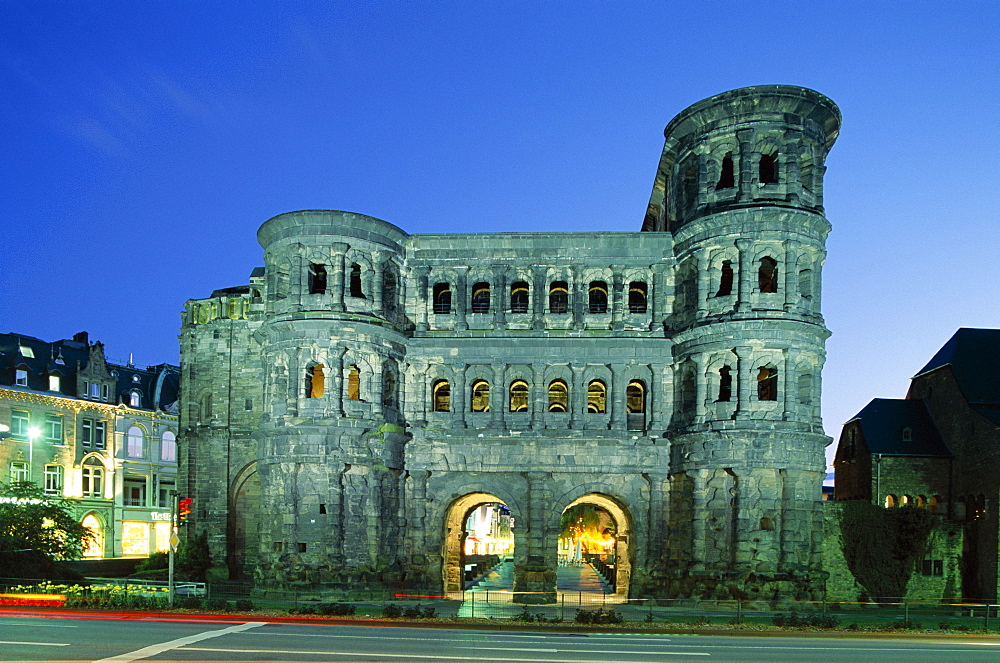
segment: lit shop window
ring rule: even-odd
[[[129,556],[148,556],[149,552],[149,529],[147,523],[126,521],[122,523],[122,554]]]

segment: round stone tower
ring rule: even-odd
[[[812,90],[772,84],[729,91],[694,104],[671,121],[643,230],[673,232],[675,244],[675,296],[666,327],[673,340],[674,405],[669,433],[672,445],[667,546],[663,580],[670,594],[770,599],[776,596],[805,597],[822,589],[820,489],[825,471],[824,447],[830,442],[820,423],[820,377],[828,333],[820,312],[820,277],[830,225],[823,214],[822,191],[825,157],[838,135],[841,117],[833,101]]]
[[[392,575],[398,543],[396,528],[403,446],[400,376],[406,345],[401,273],[405,233],[389,223],[362,215],[337,211],[313,210],[281,214],[262,224],[257,237],[263,247],[267,279],[265,315],[260,331],[265,373],[264,414],[256,432],[263,518],[257,579],[279,584],[304,580],[316,582],[357,582],[384,580]]]

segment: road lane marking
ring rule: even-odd
[[[233,653],[248,654],[330,656],[373,656],[414,660],[419,659],[428,659],[438,661],[444,660],[469,661],[468,655],[456,656],[451,656],[436,654],[425,655],[411,654],[396,654],[370,651],[362,652],[351,652],[341,651],[337,652],[297,650],[240,649],[223,648],[184,647],[182,651],[196,651],[235,654]],[[486,657],[479,655],[474,659],[478,662],[549,663],[579,663],[579,658],[564,659],[560,658],[525,658],[503,657]],[[655,652],[656,656],[675,655],[698,656],[711,656],[707,653]],[[641,661],[615,658],[616,663],[645,663],[648,658]],[[643,652],[646,657],[652,654]]]
[[[213,631],[208,631],[149,646],[133,651],[94,661],[93,663],[128,663],[160,654],[171,649],[175,649],[188,644],[192,644],[200,641],[246,630],[265,625],[267,622],[249,622]]]
[[[58,643],[38,642],[16,641],[0,641],[0,644],[20,645],[43,646],[54,646],[58,647],[65,646],[69,646],[70,643]]]

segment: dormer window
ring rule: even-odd
[[[61,390],[61,377],[58,375],[49,375],[49,390],[57,392]]]
[[[132,381],[133,383],[137,383],[140,382],[140,377],[137,375],[133,375],[132,377]]]
[[[28,377],[27,370],[21,369],[15,369],[15,385],[20,386],[28,386]]]
[[[57,364],[61,365],[65,365],[65,361],[62,355],[61,348],[60,348],[56,356],[53,361]]]
[[[21,355],[26,358],[35,358],[33,350],[30,346],[20,345],[19,350]]]

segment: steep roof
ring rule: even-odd
[[[951,453],[944,443],[923,402],[919,400],[887,399],[874,399],[851,420],[859,420],[866,445],[872,454],[906,456],[939,457],[951,457]],[[908,427],[911,432],[911,440],[903,440],[903,430]]]
[[[960,328],[919,372],[916,377],[944,366],[950,366],[960,389],[972,408],[995,423],[1000,424],[1000,329]]]

